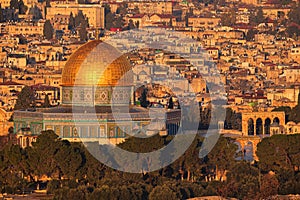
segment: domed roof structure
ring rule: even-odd
[[[70,57],[65,65],[62,75],[62,104],[67,105],[87,105],[110,106],[112,102],[122,105],[127,104],[130,98],[133,103],[133,73],[131,69],[132,67],[126,57],[114,47],[106,43],[99,40],[96,40],[89,42],[77,49]]]
[[[70,87],[75,86],[105,86],[126,85],[132,85],[132,77],[126,73],[131,69],[131,65],[124,55],[123,55],[112,46],[106,43],[99,40],[95,40],[90,42],[89,42],[82,46],[73,53],[68,60],[63,70],[62,77],[62,86],[66,86]]]

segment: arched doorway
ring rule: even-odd
[[[253,161],[253,143],[250,141],[249,141],[245,143],[244,150],[244,160],[249,161]]]
[[[278,124],[279,126],[280,122],[280,121],[278,117],[275,117],[273,120],[273,122]]]
[[[254,122],[252,118],[251,117],[248,121],[248,135],[254,135]]]
[[[270,134],[270,130],[271,120],[272,119],[269,118],[265,119],[265,124],[264,126],[265,132],[263,133],[269,135]]]
[[[259,117],[256,121],[256,135],[262,135],[263,133],[263,129],[262,125],[263,125],[261,117],[260,119]]]

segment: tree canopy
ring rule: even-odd
[[[296,194],[300,192],[300,176],[299,172],[300,152],[299,144],[300,140],[300,135],[276,135],[269,138],[265,138],[259,143],[257,151],[259,162],[255,163],[236,160],[237,146],[232,139],[221,136],[217,143],[210,153],[205,158],[199,158],[199,152],[204,138],[198,135],[185,153],[173,163],[158,171],[140,174],[126,173],[111,169],[101,163],[80,143],[71,143],[65,140],[61,140],[53,131],[43,131],[32,144],[33,145],[24,149],[17,145],[7,144],[0,151],[0,186],[1,192],[18,193],[23,189],[36,188],[40,181],[34,180],[44,176],[50,177],[52,181],[47,181],[47,192],[53,195],[53,199],[77,199],[186,199],[203,196],[218,195],[225,197],[234,197],[240,199],[264,199],[277,194]],[[131,152],[151,152],[162,148],[172,140],[173,136],[163,137],[156,135],[146,139],[131,137],[124,142],[118,145],[118,147]],[[270,169],[276,173],[269,173]],[[94,143],[93,145],[106,146]],[[174,152],[177,147],[173,146]],[[169,156],[173,156],[172,152]]]
[[[26,86],[22,89],[22,90],[17,96],[17,100],[15,105],[14,110],[27,109],[33,107],[35,104],[35,96],[34,92],[30,87]]]
[[[50,21],[51,20],[46,20],[45,25],[44,23],[44,28],[43,33],[45,37],[45,38],[49,40],[53,38],[54,30],[52,25]]]

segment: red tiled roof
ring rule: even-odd
[[[247,24],[238,24],[231,27],[235,28],[233,29],[252,29],[255,27]]]
[[[156,15],[160,17],[161,18],[171,18],[172,16],[172,18],[174,17],[170,14],[152,14],[154,15],[150,15],[152,16]]]
[[[133,16],[129,18],[142,18],[146,15],[144,14],[136,14]]]

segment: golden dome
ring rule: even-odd
[[[127,85],[132,85],[132,77],[131,73],[126,73],[131,69],[131,65],[124,55],[123,55],[112,46],[106,43],[99,40],[96,40],[89,42],[82,46],[71,55],[65,66],[63,70],[62,77],[62,86],[90,86],[94,85],[99,86],[113,86],[118,85],[122,86]]]

